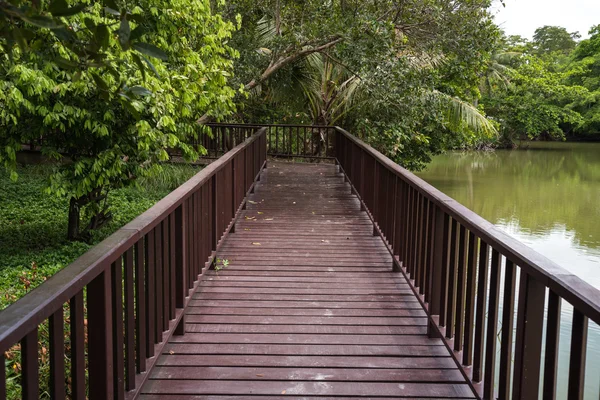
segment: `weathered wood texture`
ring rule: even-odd
[[[440,338],[428,338],[426,315],[401,273],[392,272],[392,259],[380,237],[373,235],[373,226],[335,165],[269,163],[233,232],[225,240],[217,256],[229,266],[205,274],[186,311],[186,333],[182,336],[173,336],[164,349],[142,391],[142,399],[196,399],[289,398],[474,398],[473,394]]]

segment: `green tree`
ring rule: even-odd
[[[576,40],[582,36],[577,32],[569,33],[565,28],[557,26],[544,26],[536,29],[533,38],[532,44],[536,54],[538,55],[548,55],[552,53],[557,52],[567,55],[575,48],[577,44]]]
[[[210,0],[141,0],[125,11],[124,3],[118,12],[93,1],[78,13],[61,19],[71,38],[67,40],[50,27],[34,27],[25,19],[15,22],[16,29],[30,29],[27,46],[16,46],[7,39],[1,39],[0,81],[0,161],[14,174],[17,152],[23,143],[41,140],[42,153],[62,163],[51,177],[47,190],[69,200],[69,239],[85,239],[91,231],[111,218],[110,208],[106,201],[108,190],[132,184],[138,177],[154,174],[160,167],[159,162],[168,159],[168,148],[179,148],[187,159],[194,159],[202,149],[195,149],[185,144],[187,139],[203,132],[196,122],[199,115],[207,114],[220,118],[234,110],[233,98],[236,92],[228,85],[237,51],[227,44],[235,27],[213,11]],[[71,41],[85,43],[90,53],[71,48]],[[98,42],[89,32],[103,31]],[[118,35],[110,34],[112,27],[118,27]],[[91,54],[100,54],[98,63]]]
[[[491,134],[494,127],[467,100],[478,96],[479,75],[499,33],[487,12],[488,0],[462,0],[450,2],[443,0],[375,1],[342,0],[329,2],[311,1],[300,2],[279,0],[264,2],[234,0],[222,11],[227,15],[240,12],[243,20],[242,30],[233,37],[234,46],[240,50],[241,56],[236,66],[236,80],[250,91],[250,97],[242,101],[241,119],[257,121],[281,121],[284,117],[300,121],[313,120],[316,103],[323,110],[328,98],[340,99],[346,79],[352,79],[353,87],[359,83],[360,90],[352,92],[352,109],[337,119],[338,123],[363,134],[375,145],[406,166],[420,166],[447,141],[439,136],[448,135],[448,129],[459,126],[451,118],[464,117],[461,123],[472,124],[469,135]],[[307,57],[322,53],[334,76],[328,84],[318,77],[319,97],[311,90],[299,100],[297,86],[312,75]],[[409,154],[407,142],[421,149]],[[386,136],[391,130],[399,134]],[[272,110],[286,110],[284,114]],[[281,94],[273,95],[277,88]],[[375,131],[381,132],[379,139]]]
[[[584,86],[588,91],[587,95],[579,97],[574,104],[574,109],[581,113],[583,117],[583,122],[577,127],[576,132],[584,135],[589,134],[596,134],[600,132],[600,25],[595,25],[589,32],[591,38],[581,41],[572,54],[572,58],[567,70],[566,84]]]

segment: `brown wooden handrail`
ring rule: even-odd
[[[153,366],[165,343],[172,334],[184,334],[183,310],[207,262],[213,261],[222,236],[229,230],[266,161],[266,129],[261,129],[204,169],[141,215],[96,246],[34,290],[0,313],[0,399],[6,399],[6,385],[4,352],[17,343],[21,345],[22,374],[21,381],[23,399],[37,399],[39,395],[38,344],[38,326],[49,320],[50,396],[54,399],[65,399],[65,367],[64,306],[69,304],[72,399],[93,399],[134,398],[148,375],[147,371]],[[84,339],[87,319],[88,356],[86,360]],[[88,385],[85,378],[85,361],[88,365]],[[84,303],[87,307],[87,318],[84,312]]]
[[[521,399],[537,399],[541,391],[545,400],[555,397],[561,305],[561,298],[574,307],[570,353],[568,387],[569,399],[583,399],[588,318],[600,325],[600,291],[578,277],[501,231],[492,224],[414,175],[341,128],[337,128],[336,159],[375,224],[375,232],[383,237],[395,259],[396,268],[404,273],[430,318],[430,335],[442,338],[477,395],[484,399],[506,398]],[[498,346],[498,321],[501,316],[503,328]],[[540,372],[544,365],[544,385],[540,389]],[[499,372],[496,367],[497,345],[500,349]],[[542,333],[545,320],[547,334],[544,341]],[[504,293],[500,316],[500,290]],[[516,316],[516,335],[512,334]],[[550,290],[546,307],[546,290]],[[502,275],[505,283],[500,288]],[[542,346],[546,354],[542,358]]]

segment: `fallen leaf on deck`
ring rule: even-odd
[[[266,221],[270,221],[274,220],[274,218],[265,218]]]
[[[286,390],[284,390],[280,393],[282,394],[286,394]]]
[[[169,352],[170,355],[172,355],[176,353],[172,350],[170,351]]]
[[[250,231],[250,228],[244,228],[244,231]]]
[[[253,204],[259,204],[257,202],[250,200],[248,200],[248,203]]]
[[[257,245],[259,246],[262,244],[258,242],[252,242],[253,245]]]
[[[259,212],[261,211],[257,212],[257,214],[264,214],[264,212]]]
[[[264,374],[256,374],[257,377],[264,377]]]

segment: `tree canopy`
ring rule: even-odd
[[[186,144],[189,138],[202,133],[196,118],[205,113],[219,117],[226,115],[234,109],[235,90],[227,82],[233,71],[233,61],[239,53],[227,43],[236,26],[212,11],[210,0],[139,0],[131,8],[106,3],[92,2],[83,6],[70,4],[79,11],[69,16],[53,15],[61,20],[61,28],[31,23],[29,17],[16,22],[14,30],[26,32],[27,45],[18,46],[9,40],[0,41],[2,52],[0,62],[0,161],[14,172],[16,153],[23,143],[38,143],[43,153],[62,163],[50,179],[48,190],[69,199],[71,218],[69,238],[78,238],[110,218],[110,206],[104,203],[109,190],[130,184],[138,177],[156,172],[157,162],[168,160],[168,148],[179,148],[187,159],[194,159],[202,149],[194,149]],[[56,3],[42,4],[39,9],[53,11]],[[82,210],[87,217],[83,228],[78,227]]]

